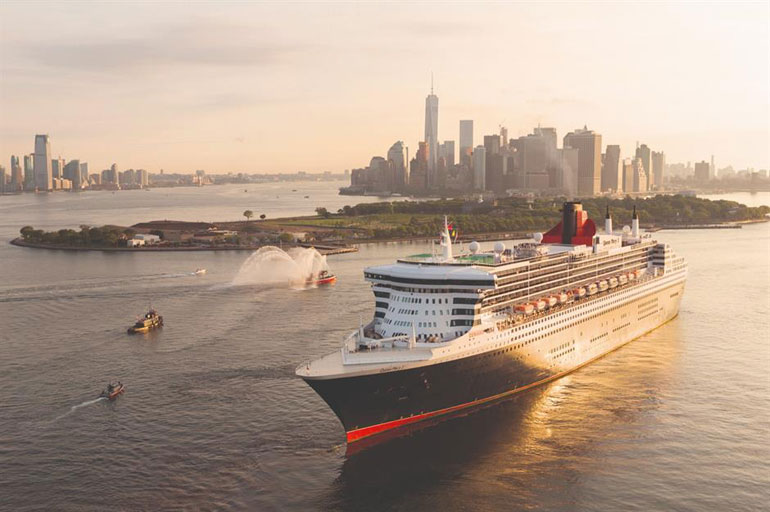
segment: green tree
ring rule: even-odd
[[[331,214],[330,213],[326,208],[322,207],[316,207],[315,211],[317,215],[325,218],[329,218]]]
[[[285,243],[289,243],[294,241],[294,236],[290,233],[288,233],[284,232],[279,235],[279,239],[280,241]]]
[[[249,210],[247,210],[243,212],[243,216],[247,219],[247,221],[251,219],[254,216],[253,211]]]
[[[260,219],[262,220],[266,219],[266,213],[265,215],[264,213],[260,215]]]

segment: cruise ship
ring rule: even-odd
[[[561,222],[546,233],[510,246],[498,241],[488,253],[475,242],[456,255],[446,222],[440,241],[432,253],[405,257],[395,263],[365,268],[365,279],[371,283],[375,301],[373,319],[347,336],[338,351],[299,366],[295,372],[321,396],[342,422],[349,445],[368,437],[398,433],[413,424],[491,402],[562,377],[658,327],[677,315],[687,276],[687,263],[668,246],[641,232],[635,208],[631,226],[615,232],[608,209],[602,234],[577,201],[563,205]]]

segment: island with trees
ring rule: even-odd
[[[453,199],[367,203],[344,207],[333,213],[320,206],[312,216],[269,219],[262,213],[257,221],[252,210],[243,211],[244,221],[212,223],[176,221],[151,221],[124,227],[111,225],[96,227],[82,225],[79,230],[63,229],[45,232],[26,225],[20,231],[21,236],[12,241],[15,245],[56,249],[156,251],[163,250],[253,250],[266,245],[312,245],[328,253],[355,251],[351,244],[367,242],[435,238],[442,228],[445,216],[452,222],[463,239],[523,238],[534,232],[547,230],[559,221],[563,198],[545,199],[503,198],[487,201]],[[635,206],[642,226],[647,229],[674,229],[708,227],[740,227],[743,223],[768,221],[770,206],[750,207],[731,201],[718,201],[678,195],[659,195],[644,199],[626,197],[622,199],[592,198],[581,201],[591,217],[600,223],[608,206],[618,227],[631,223],[632,212]]]

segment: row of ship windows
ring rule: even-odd
[[[630,322],[621,325],[614,328],[612,329],[613,333],[621,330],[631,325]]]
[[[560,350],[562,350],[572,345],[574,345],[574,340],[571,342],[564,343],[560,345],[549,350],[548,353],[551,354]]]

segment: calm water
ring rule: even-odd
[[[73,253],[16,248],[5,243],[25,224],[48,227],[171,218],[183,220],[237,218],[246,207],[270,216],[311,212],[315,206],[339,207],[360,198],[338,198],[329,184],[289,184],[251,188],[248,202],[233,188],[202,195],[200,189],[0,198],[0,509],[7,510],[457,510],[760,510],[766,506],[770,484],[770,346],[768,318],[770,278],[770,225],[756,225],[737,230],[659,232],[690,262],[690,276],[679,318],[570,376],[509,401],[346,457],[343,431],[332,412],[292,371],[302,361],[337,349],[344,334],[372,313],[372,295],[362,277],[362,267],[427,249],[421,244],[370,244],[357,253],[329,259],[340,280],[335,287],[304,290],[230,285],[248,253],[136,254]],[[146,336],[128,337],[124,330],[150,301],[165,315],[166,328]],[[114,403],[89,403],[112,377],[127,384],[127,392]],[[203,278],[189,275],[197,266],[209,269]],[[297,197],[281,200],[297,187]]]

